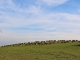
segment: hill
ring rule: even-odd
[[[58,42],[47,44],[35,44],[37,45],[33,44],[28,45],[24,44],[22,44],[18,45],[20,44],[13,45],[9,45],[0,47],[0,60],[80,60],[80,42],[79,41],[75,41],[75,42],[70,41],[66,43],[65,42],[63,43],[56,41]]]

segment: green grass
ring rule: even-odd
[[[17,46],[4,47],[0,47],[0,60],[80,60],[80,46],[79,45],[80,43],[76,42],[73,43],[59,43],[48,45],[38,45],[24,46],[25,45]]]

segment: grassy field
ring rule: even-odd
[[[2,47],[0,47],[0,60],[80,60],[80,44],[79,46],[80,43],[79,42],[75,42],[73,43],[60,43],[45,45],[36,45],[24,46],[26,45],[16,46]]]

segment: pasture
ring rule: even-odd
[[[0,47],[0,60],[80,60],[80,42],[76,41],[77,42],[73,42],[61,43],[57,42],[53,44],[46,44],[40,45],[42,44],[38,45],[39,44],[35,45],[34,44],[28,45],[24,44],[13,46],[15,45]]]

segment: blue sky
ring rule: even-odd
[[[72,39],[70,40],[74,39],[78,39],[79,41],[80,37],[80,0],[0,0],[0,30],[2,30],[2,33],[0,33],[0,45],[10,44],[24,42],[34,41],[39,40],[39,41],[44,40],[54,40],[57,39],[55,40],[66,39],[64,40]]]

